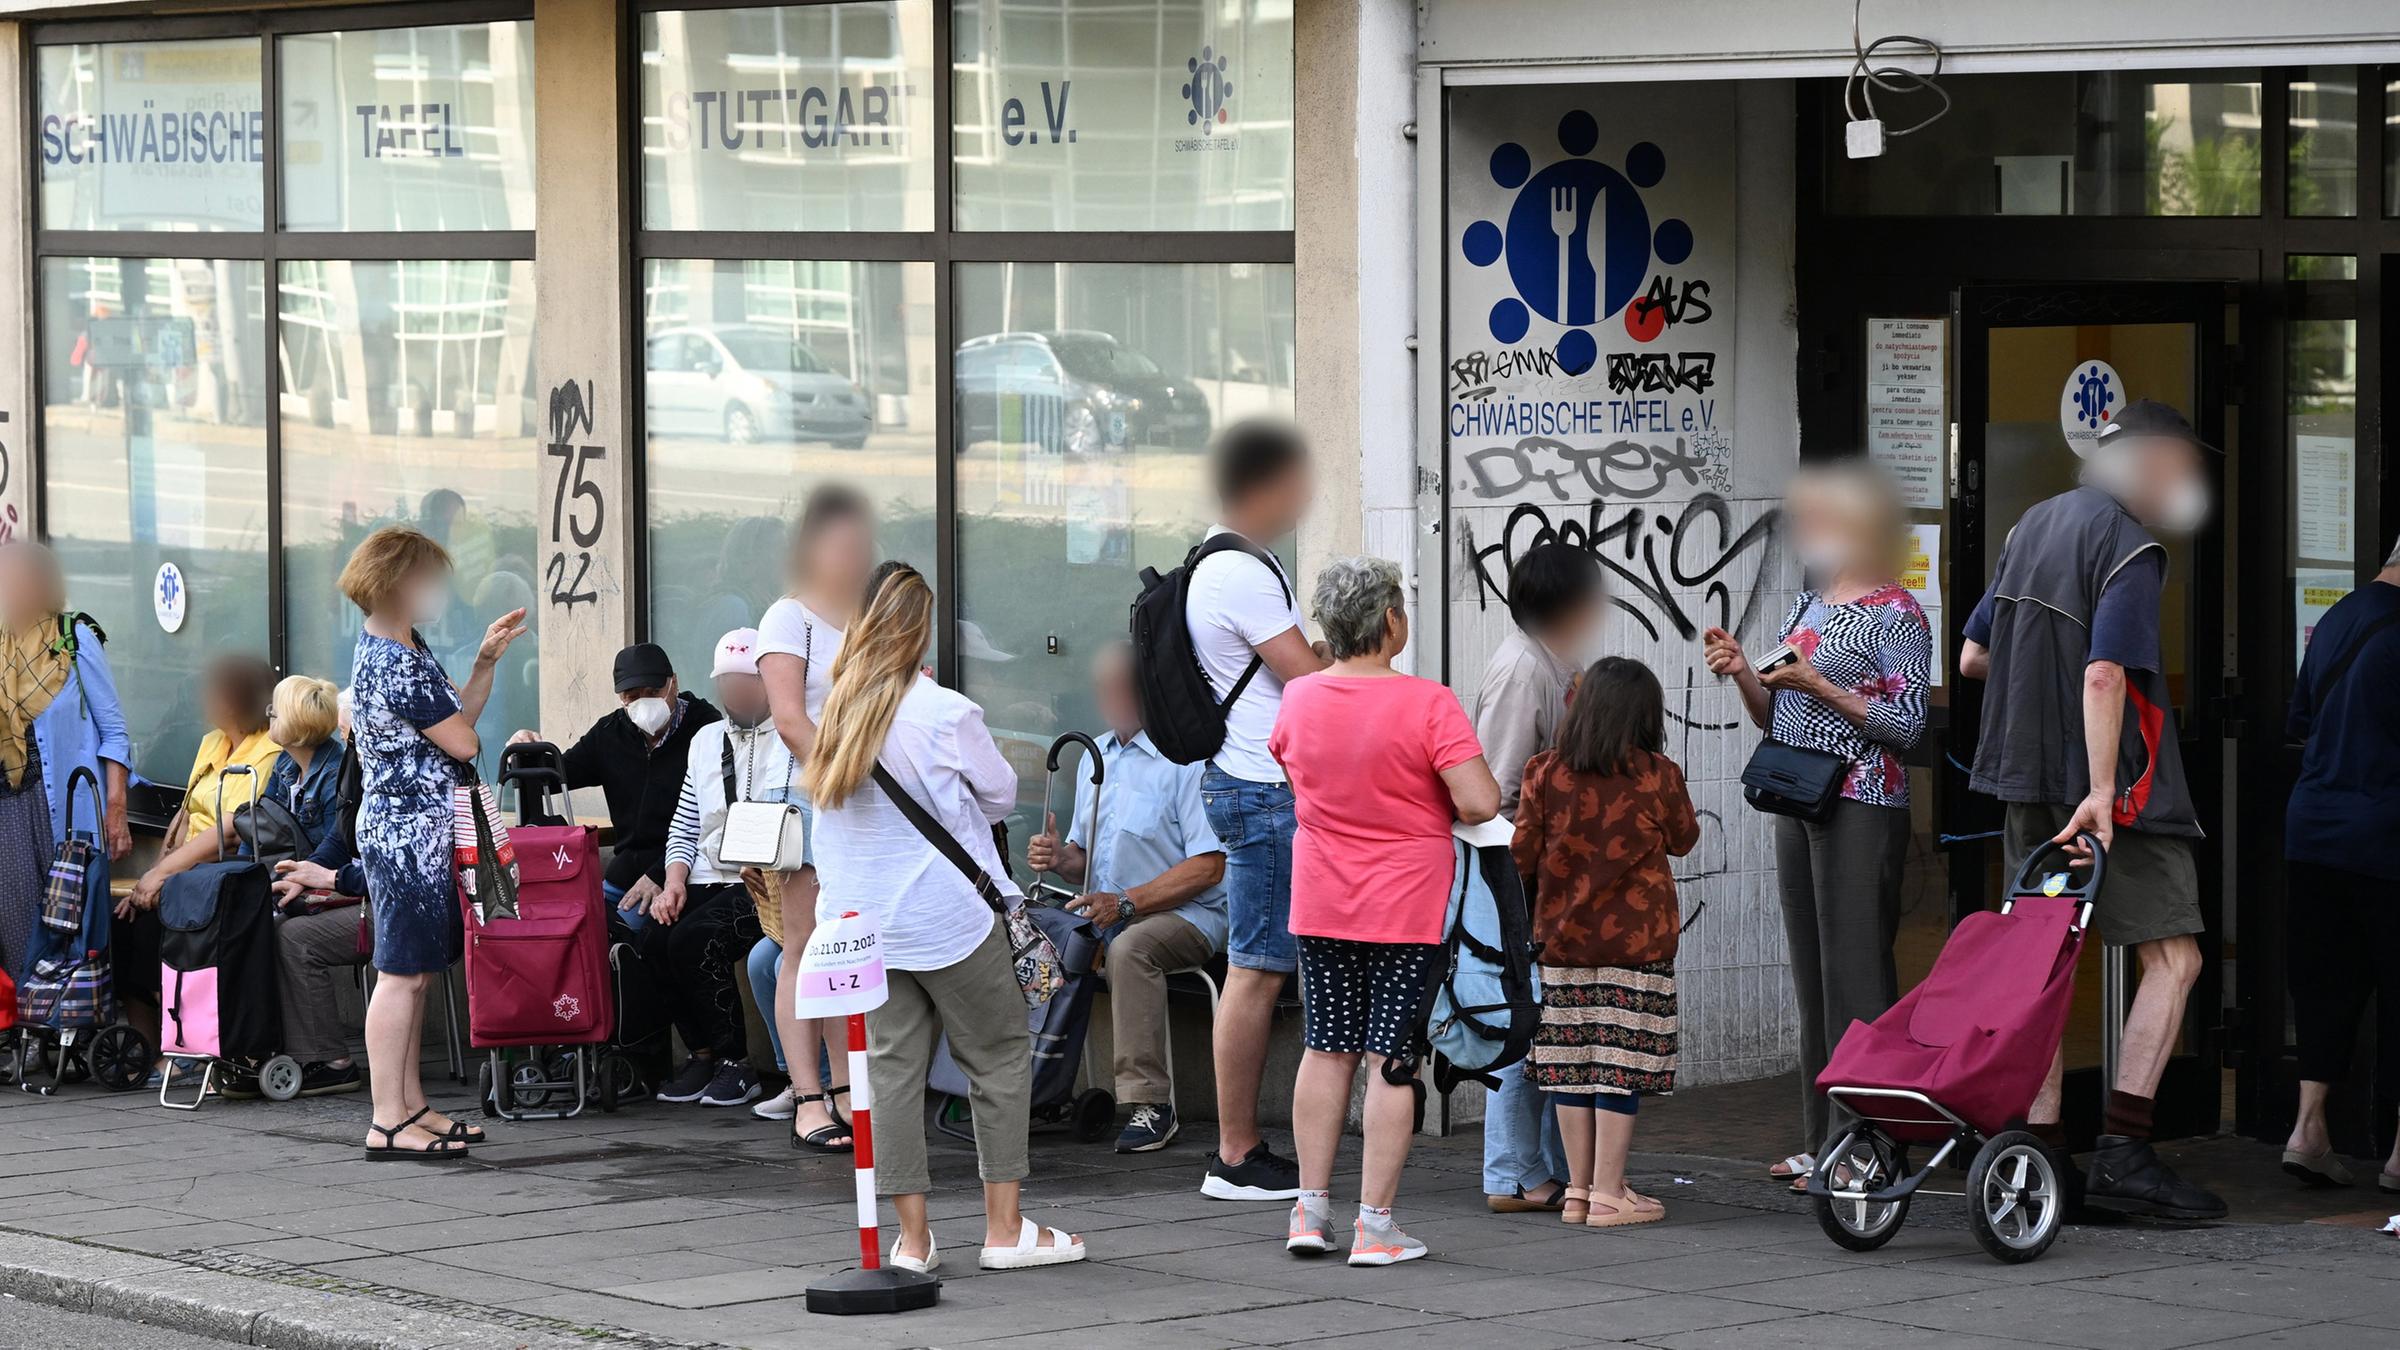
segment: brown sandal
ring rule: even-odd
[[[1654,1210],[1646,1209],[1636,1202],[1629,1192],[1616,1198],[1623,1201],[1622,1205],[1595,1194],[1589,1200],[1594,1209],[1606,1209],[1609,1213],[1602,1215],[1596,1213],[1585,1220],[1586,1226],[1600,1228],[1631,1226],[1656,1222],[1664,1218],[1664,1205]]]
[[[1560,1208],[1562,1222],[1571,1225],[1585,1224],[1589,1216],[1589,1188],[1568,1185],[1562,1188]]]

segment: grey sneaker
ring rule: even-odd
[[[757,1076],[747,1064],[737,1060],[720,1061],[713,1076],[697,1099],[700,1105],[711,1107],[737,1107],[756,1100],[763,1092]]]
[[[1354,1240],[1346,1263],[1353,1267],[1386,1266],[1420,1258],[1427,1254],[1426,1244],[1403,1233],[1395,1222],[1373,1222],[1361,1217],[1354,1225]]]
[[[719,1068],[711,1059],[692,1058],[660,1088],[656,1096],[659,1101],[675,1103],[686,1103],[698,1100],[711,1086]]]

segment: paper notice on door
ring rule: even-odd
[[[1909,541],[1900,576],[1901,583],[1924,609],[1931,610],[1943,604],[1941,582],[1941,526],[1929,524],[1913,524],[1908,527]]]
[[[1945,328],[1943,319],[1868,319],[1866,437],[1869,456],[1894,478],[1908,509],[1942,510],[1946,496]]]
[[[2316,562],[2355,564],[2353,525],[2355,512],[2354,439],[2347,437],[2300,435],[2294,438],[2295,492],[2295,549],[2298,557]]]
[[[2355,587],[2353,576],[2349,571],[2317,568],[2299,568],[2294,571],[2295,603],[2296,667],[2304,660],[2314,632],[2332,606]]]

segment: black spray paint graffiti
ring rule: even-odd
[[[1682,390],[1702,392],[1714,387],[1717,356],[1714,351],[1692,351],[1679,353],[1651,352],[1612,352],[1608,358],[1608,386],[1612,394],[1643,393],[1670,393]]]
[[[1680,435],[1669,445],[1656,445],[1634,440],[1620,440],[1596,447],[1577,447],[1546,437],[1527,437],[1510,446],[1491,446],[1464,455],[1476,497],[1502,498],[1539,483],[1557,502],[1589,497],[1643,500],[1673,488],[1722,489],[1722,450],[1712,457]],[[1713,437],[1709,449],[1718,450]]]
[[[1476,576],[1479,608],[1505,599],[1507,578],[1517,559],[1538,545],[1559,541],[1587,552],[1613,576],[1612,600],[1656,642],[1669,630],[1682,639],[1695,642],[1704,627],[1719,626],[1739,636],[1752,632],[1765,584],[1771,580],[1777,511],[1769,510],[1736,534],[1730,505],[1716,493],[1702,493],[1671,515],[1630,506],[1609,521],[1607,503],[1591,502],[1580,519],[1570,515],[1555,523],[1540,504],[1517,506],[1507,517],[1498,542],[1480,546],[1462,521],[1461,545]],[[1757,561],[1738,597],[1727,576],[1737,563],[1753,556]],[[1691,609],[1675,592],[1700,591]]]
[[[1554,350],[1536,347],[1524,349],[1505,349],[1495,352],[1472,352],[1452,360],[1450,368],[1452,394],[1462,399],[1483,400],[1493,395],[1499,382],[1521,377],[1554,377],[1561,374]]]
[[[592,384],[569,381],[552,389],[549,401],[549,441],[544,448],[547,456],[561,461],[554,489],[549,538],[551,551],[545,567],[549,602],[572,610],[577,603],[598,603],[599,594],[588,583],[594,561],[591,549],[601,538],[607,516],[607,502],[602,484],[587,475],[593,465],[606,459],[606,446],[576,443],[576,438],[594,431]],[[570,563],[568,541],[574,545],[574,560]],[[588,521],[582,510],[587,501],[590,508]]]

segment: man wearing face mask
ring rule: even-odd
[[[2167,552],[2151,532],[2189,533],[2204,523],[2210,506],[2205,446],[2178,412],[2153,400],[2133,401],[2101,432],[2084,465],[2082,486],[2033,506],[2008,536],[1995,578],[1966,625],[1960,672],[1989,682],[1970,785],[2006,803],[2005,851],[2011,867],[2044,844],[2091,832],[2108,851],[2107,885],[2094,921],[2107,944],[2134,947],[2141,970],[2083,1199],[2094,1209],[2198,1221],[2225,1216],[2223,1200],[2178,1176],[2151,1148],[2152,1106],[2201,962],[2194,935],[2202,931],[2192,840],[2202,834],[2180,759],[2159,631]],[[2063,1157],[2057,1060],[2027,1126]]]
[[[642,928],[665,880],[667,838],[682,788],[690,741],[699,728],[720,721],[721,713],[705,700],[681,690],[666,652],[655,643],[638,643],[622,649],[615,658],[613,675],[620,708],[602,717],[563,755],[570,787],[600,786],[605,797],[614,834],[611,857],[604,876],[604,892],[627,927]],[[528,729],[510,737],[512,745],[539,739]]]

